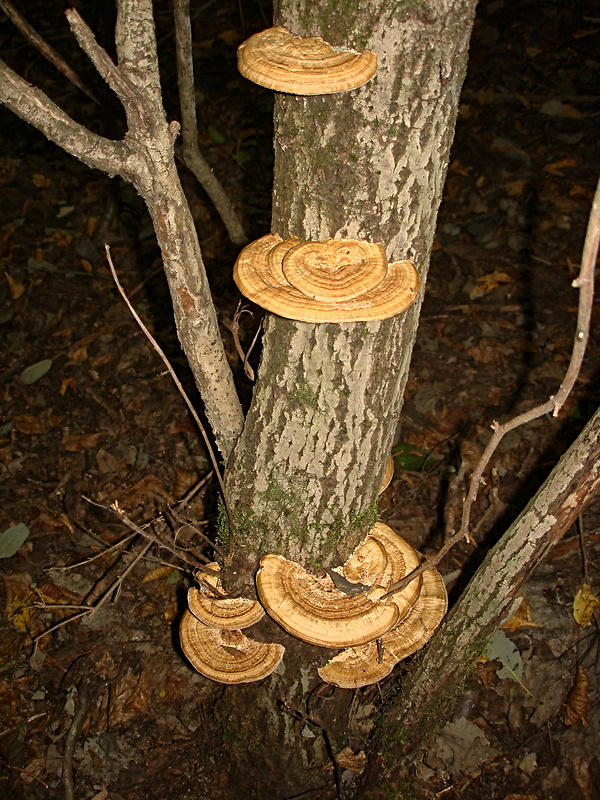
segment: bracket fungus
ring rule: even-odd
[[[233,598],[219,597],[216,593],[222,591],[221,580],[215,576],[202,575],[202,581],[208,585],[208,590],[200,590],[194,587],[189,588],[187,597],[189,610],[199,620],[209,626],[221,629],[234,630],[244,629],[258,622],[264,615],[264,611],[258,602],[249,598],[237,597]],[[218,563],[212,563],[207,565],[214,570],[219,570]],[[214,594],[209,589],[216,590]]]
[[[241,293],[258,305],[282,317],[311,323],[369,321],[386,319],[402,312],[415,301],[419,285],[418,275],[410,260],[388,263],[381,244],[354,239],[334,240],[301,243],[295,238],[283,239],[277,234],[267,234],[244,248],[238,256],[234,269],[234,280]]]
[[[264,87],[282,92],[303,95],[313,95],[337,93],[357,88],[371,79],[377,70],[377,55],[372,51],[356,52],[348,50],[336,49],[319,37],[301,37],[293,34],[283,26],[277,26],[253,35],[238,47],[238,69],[244,77]]]
[[[262,558],[256,581],[260,600],[269,615],[274,619],[288,632],[300,639],[319,646],[337,648],[359,645],[380,637],[394,626],[398,619],[398,609],[394,603],[371,600],[365,592],[352,596],[337,589],[329,576],[317,577],[298,564],[278,555],[267,555]]]
[[[424,572],[420,595],[406,617],[393,629],[381,637],[379,648],[376,642],[371,642],[362,646],[346,649],[317,670],[321,679],[343,688],[356,688],[374,683],[386,677],[397,663],[423,647],[431,637],[445,615],[447,608],[447,595],[442,577],[437,570],[431,569]]]
[[[390,484],[392,480],[394,473],[394,460],[392,455],[390,454],[386,463],[386,468],[382,482],[378,494],[381,495],[387,488]]]
[[[272,673],[280,663],[284,652],[284,647],[278,644],[258,642],[250,639],[238,630],[223,630],[210,627],[201,622],[189,611],[184,611],[180,625],[180,641],[184,653],[194,668],[204,676],[221,683],[236,684],[262,680]]]

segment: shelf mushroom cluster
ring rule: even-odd
[[[220,578],[207,577],[207,589],[190,588],[187,607],[180,624],[180,638],[183,651],[194,668],[203,675],[218,682],[232,684],[262,680],[274,671],[283,657],[284,647],[275,643],[257,642],[240,632],[259,621],[266,611],[284,630],[299,639],[320,646],[342,651],[317,671],[322,680],[344,688],[355,688],[380,681],[389,674],[397,663],[425,645],[447,610],[447,596],[442,578],[435,568],[428,570],[402,590],[386,597],[387,589],[419,565],[419,554],[386,523],[378,522],[343,565],[323,577],[316,576],[298,564],[278,555],[270,554],[263,557],[256,579],[259,602],[248,599],[217,596],[221,589]]]
[[[303,640],[324,647],[345,649],[317,671],[322,680],[344,688],[355,688],[377,682],[387,676],[398,662],[422,647],[427,642],[442,619],[447,609],[447,597],[442,578],[436,569],[428,570],[401,591],[386,597],[387,588],[417,567],[420,561],[418,553],[386,523],[378,522],[342,567],[326,577],[315,576],[301,566],[278,555],[263,556],[256,580],[259,598],[267,613],[289,633]],[[353,594],[352,585],[361,587],[362,591]]]
[[[238,69],[244,77],[267,88],[282,92],[303,95],[331,94],[351,90],[359,87],[371,79],[377,70],[377,55],[372,51],[358,52],[336,49],[319,37],[301,37],[293,35],[286,27],[276,26],[254,35],[238,47]]]
[[[234,269],[234,279],[241,293],[258,305],[285,318],[314,323],[382,320],[402,312],[415,300],[419,285],[418,275],[411,261],[388,262],[381,244],[355,239],[328,239],[323,242],[301,242],[294,237],[284,240],[277,234],[266,235],[246,246],[238,256]]]
[[[259,621],[264,615],[264,610],[259,603],[248,598],[228,598],[219,596],[222,588],[219,577],[203,575],[207,589],[190,588],[188,592],[188,609],[184,612],[180,625],[180,640],[183,651],[194,668],[204,676],[221,683],[234,684],[261,680],[271,674],[281,661],[285,647],[274,643],[256,642],[240,632]],[[207,565],[215,572],[219,569],[217,563]]]

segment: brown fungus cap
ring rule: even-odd
[[[392,671],[397,661],[388,653],[384,650],[383,659],[379,659],[377,643],[371,642],[361,646],[344,650],[333,658],[317,671],[322,680],[340,687],[353,689],[377,683],[387,677]]]
[[[228,598],[219,596],[223,590],[222,582],[219,576],[205,573],[198,571],[195,576],[200,584],[200,589],[193,587],[188,590],[187,600],[189,609],[196,618],[208,626],[222,629],[235,630],[244,629],[258,622],[264,615],[264,611],[258,602],[249,598]],[[205,565],[214,572],[218,572],[220,568],[218,563],[213,562]]]
[[[379,682],[389,675],[395,665],[396,661],[385,654],[380,663],[378,659],[378,650],[376,642],[371,642],[362,646],[344,650],[333,658],[322,667],[318,668],[318,673],[322,680],[340,687],[353,689]]]
[[[256,581],[260,600],[269,615],[291,634],[302,640],[324,647],[341,648],[365,643],[381,636],[392,628],[398,620],[398,609],[394,603],[370,600],[364,592],[351,596],[337,589],[329,576],[321,578],[310,573],[298,564],[278,555],[267,555],[262,558]]]
[[[447,596],[442,577],[434,568],[423,573],[422,590],[415,604],[404,619],[391,631],[381,637],[382,656],[379,655],[376,641],[342,651],[317,671],[323,681],[345,688],[357,688],[375,683],[386,677],[397,663],[415,652],[425,645],[440,623],[447,609]]]
[[[184,653],[194,668],[204,676],[221,683],[232,684],[243,683],[261,680],[271,674],[280,663],[284,652],[284,647],[274,643],[264,643],[251,640],[238,630],[221,630],[204,625],[190,611],[185,611],[180,622],[180,641]]]
[[[264,611],[259,603],[249,598],[216,598],[193,587],[188,590],[188,607],[192,614],[199,620],[209,626],[221,629],[236,630],[247,628],[260,620],[264,615]]]
[[[382,641],[385,648],[398,662],[411,655],[425,645],[441,622],[447,610],[448,601],[445,587],[441,574],[435,569],[431,569],[424,572],[422,576],[422,587],[419,597],[411,610],[398,626],[383,637]]]
[[[386,569],[380,581],[383,586],[388,587],[395,583],[418,567],[420,563],[420,556],[412,546],[387,524],[380,521],[369,531],[369,536],[377,540],[384,548],[388,561]],[[402,590],[391,595],[389,600],[397,605],[399,612],[399,620],[403,619],[414,605],[421,591],[422,578],[418,577]]]
[[[394,474],[394,460],[392,455],[390,454],[386,463],[386,468],[382,482],[378,494],[382,494],[387,488],[391,482]]]
[[[377,55],[371,51],[360,53],[335,49],[320,37],[298,37],[284,27],[278,26],[253,35],[238,47],[238,69],[243,76],[260,85],[277,91],[302,95],[315,95],[341,92],[357,88],[372,78],[377,69]]]
[[[370,586],[380,585],[388,564],[388,560],[384,546],[372,537],[368,536],[365,540],[358,545],[343,565],[335,570],[342,574],[346,580],[355,583]]]
[[[296,238],[284,240],[277,234],[267,234],[244,248],[239,255],[234,268],[234,279],[241,293],[258,305],[285,318],[314,323],[330,322],[337,323],[386,319],[402,312],[415,301],[419,285],[418,274],[410,261],[402,261],[388,264],[381,244],[352,239],[300,243]]]

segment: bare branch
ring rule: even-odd
[[[140,328],[162,360],[170,374],[175,384],[199,429],[210,457],[221,491],[223,500],[229,521],[230,533],[228,560],[231,558],[232,538],[233,529],[231,511],[229,505],[222,475],[217,460],[206,431],[195,409],[168,359],[131,304],[118,278],[111,256],[109,246],[105,245],[106,254],[110,269],[118,290]]]
[[[556,416],[564,404],[578,377],[589,335],[592,307],[593,303],[595,267],[600,240],[600,181],[599,179],[592,205],[585,240],[579,277],[573,281],[573,286],[580,289],[580,294],[576,334],[570,363],[562,383],[556,395],[544,403],[502,424],[494,421],[492,427],[494,432],[483,453],[472,475],[459,531],[445,543],[438,553],[404,578],[390,586],[384,598],[403,589],[413,580],[427,570],[437,565],[451,548],[464,537],[468,539],[471,509],[476,499],[484,471],[503,437],[512,430],[549,413]]]
[[[0,60],[0,101],[18,116],[38,129],[48,138],[71,155],[82,161],[90,167],[99,169],[113,176],[119,173],[128,154],[128,147],[122,142],[115,142],[93,133],[73,120],[40,90],[25,81]]]
[[[193,173],[211,200],[225,225],[232,242],[237,245],[246,244],[248,238],[225,191],[201,153],[198,144],[198,136],[194,84],[192,50],[192,38],[189,11],[189,0],[174,0],[174,10],[178,79],[182,125],[183,159],[185,164]]]
[[[9,0],[0,0],[0,6],[4,12],[21,32],[33,45],[37,50],[78,88],[90,98],[94,103],[100,103],[92,92],[85,84],[78,74],[46,40],[37,32],[17,10]]]

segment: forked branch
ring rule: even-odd
[[[477,496],[484,471],[503,437],[511,431],[546,414],[558,415],[575,383],[580,371],[589,335],[594,294],[595,268],[600,241],[600,179],[596,189],[589,218],[582,256],[580,274],[572,283],[573,287],[580,289],[577,323],[575,338],[570,362],[558,392],[544,403],[502,424],[494,421],[492,425],[493,434],[474,470],[463,509],[462,521],[459,531],[446,542],[436,555],[431,557],[418,568],[390,587],[385,597],[401,590],[425,571],[437,565],[455,544],[469,535],[470,513]]]

